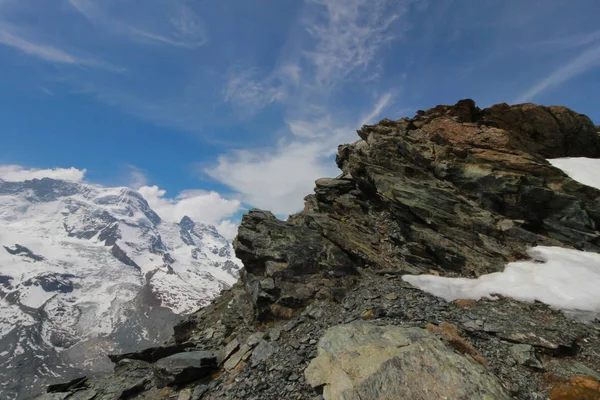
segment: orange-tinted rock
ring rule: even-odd
[[[589,376],[577,376],[570,379],[566,382],[557,384],[552,390],[550,396],[550,400],[600,400],[600,382]]]

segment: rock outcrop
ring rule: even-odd
[[[356,322],[346,325],[336,326],[327,330],[318,345],[318,355],[305,370],[305,376],[308,383],[315,387],[322,387],[324,400],[395,399],[409,399],[422,400],[447,398],[458,399],[504,400],[510,398],[498,380],[485,371],[482,365],[458,354],[447,347],[434,335],[423,329],[417,328],[404,328],[393,326],[378,326],[365,322]]]
[[[99,395],[95,399],[114,398],[113,382],[131,375],[128,386],[137,388],[136,399],[271,399],[438,398],[442,391],[446,399],[541,399],[568,393],[597,393],[597,375],[600,362],[600,320],[582,323],[541,303],[522,303],[509,299],[447,302],[418,290],[400,278],[405,274],[432,273],[452,277],[474,277],[501,270],[509,262],[527,258],[526,249],[537,245],[558,246],[600,253],[600,191],[576,182],[546,160],[555,157],[600,157],[600,134],[590,119],[565,108],[502,104],[481,110],[469,99],[452,106],[440,106],[407,118],[361,127],[358,142],[340,146],[336,161],[342,172],[337,178],[318,179],[314,194],[307,196],[304,210],[282,222],[268,211],[252,210],[244,216],[234,246],[245,267],[239,282],[212,303],[175,327],[175,335],[164,347],[193,346],[205,351],[220,351],[217,372],[194,381],[165,389],[147,372],[140,390],[140,368],[150,371],[154,364],[126,366],[127,357],[119,361],[115,377],[86,384]]]

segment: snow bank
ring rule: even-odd
[[[580,158],[559,158],[557,159],[550,159],[548,160],[553,166],[562,170],[571,178],[585,185],[600,189],[600,174],[597,172],[600,171],[600,159]]]
[[[504,271],[481,276],[477,279],[457,278],[450,278],[428,275],[406,275],[402,278],[417,288],[449,301],[460,299],[469,299],[494,298],[494,293],[519,300],[531,302],[536,300],[562,310],[576,312],[600,312],[600,254],[556,247],[540,247],[531,248],[528,253],[533,260],[509,263]]]

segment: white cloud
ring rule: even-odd
[[[4,29],[0,29],[0,44],[14,48],[28,55],[33,56],[46,61],[55,63],[75,65],[81,65],[105,69],[115,72],[122,72],[123,69],[98,60],[76,56],[52,46],[38,43],[25,39]]]
[[[219,222],[216,227],[218,232],[224,237],[230,241],[234,239],[237,234],[239,224],[233,222],[230,220],[224,220],[220,222]]]
[[[161,189],[157,186],[143,186],[137,190],[146,200],[155,212],[162,218],[169,221],[179,222],[185,215],[195,221],[216,226],[219,231],[223,236],[231,238],[235,223],[226,220],[241,210],[241,201],[234,199],[228,199],[224,198],[218,193],[213,191],[195,190],[188,190],[181,192],[176,198],[169,198],[165,197],[166,191]]]
[[[582,74],[600,65],[600,45],[595,45],[580,54],[561,67],[557,69],[531,87],[519,96],[515,101],[518,103],[528,102],[547,90],[558,86],[577,76]]]
[[[291,142],[280,146],[273,150],[266,150],[253,152],[247,151],[240,151],[219,157],[217,166],[205,171],[212,177],[222,182],[241,194],[243,201],[257,207],[270,210],[277,214],[287,214],[295,212],[302,207],[304,196],[311,192],[316,178],[333,174],[335,169],[332,159],[328,163],[323,161],[331,149],[321,143],[315,142],[304,143],[300,142]]]
[[[334,163],[333,156],[339,144],[357,140],[355,129],[361,123],[374,122],[392,101],[392,93],[385,93],[376,103],[372,110],[351,125],[339,123],[330,117],[314,120],[297,120],[288,122],[289,131],[297,138],[290,141],[282,141],[276,148],[253,151],[238,151],[219,157],[217,166],[204,170],[207,174],[232,188],[240,194],[245,203],[261,208],[270,210],[279,215],[289,214],[297,211],[303,207],[303,198],[312,191],[316,179],[323,177],[332,177],[339,173]]]
[[[86,171],[85,169],[78,169],[74,167],[68,168],[39,169],[33,168],[27,168],[17,165],[0,165],[0,179],[7,181],[21,181],[46,178],[59,179],[78,182],[82,181],[85,175]]]
[[[127,173],[127,186],[136,190],[142,187],[147,186],[148,182],[148,179],[145,171],[138,167],[134,165],[129,164],[126,165]]]
[[[155,1],[131,1],[124,7],[113,1],[68,0],[75,9],[92,22],[106,27],[116,33],[140,40],[180,47],[194,48],[204,45],[207,40],[204,24],[200,17],[182,1],[159,2]]]

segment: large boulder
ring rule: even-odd
[[[305,377],[308,383],[317,388],[321,387],[325,400],[396,399],[412,399],[417,400],[444,399],[502,400],[510,398],[496,378],[485,370],[483,366],[445,346],[436,336],[421,328],[405,328],[394,326],[379,326],[364,322],[356,322],[350,324],[335,326],[327,330],[318,345],[318,355],[305,370]]]
[[[244,216],[234,244],[237,257],[243,260],[245,267],[241,275],[244,286],[256,307],[256,312],[259,319],[271,319],[274,310],[288,309],[294,310],[305,306],[319,293],[328,297],[338,289],[343,291],[348,283],[347,277],[356,274],[355,265],[347,254],[336,245],[313,230],[278,220],[271,212],[252,209]],[[275,303],[276,308],[271,307]]]

